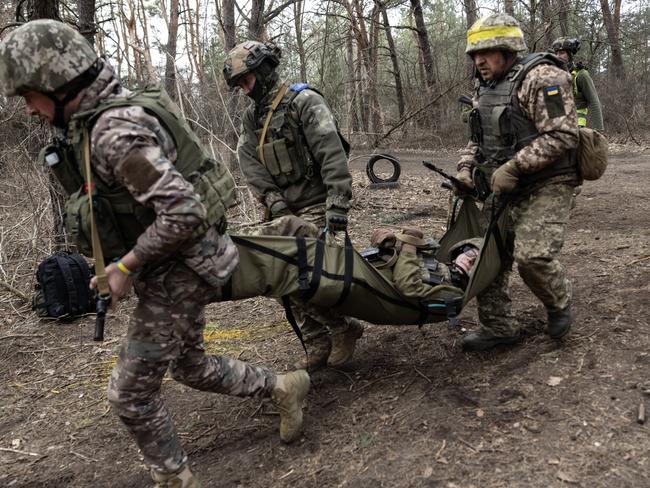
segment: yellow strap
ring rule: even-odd
[[[490,39],[501,37],[511,37],[523,39],[523,33],[519,27],[515,26],[500,26],[488,27],[480,25],[474,29],[470,29],[467,35],[467,39],[470,44],[473,44],[481,40]]]
[[[277,108],[287,91],[289,87],[286,83],[283,83],[279,89],[276,95],[271,104],[271,106],[264,123],[259,142],[257,149],[259,159],[266,168],[266,163],[265,161],[263,147],[265,143],[267,131],[274,112]]]
[[[93,202],[93,195],[94,191],[92,179],[92,172],[90,160],[90,142],[87,128],[84,127],[83,131],[84,147],[84,163],[85,167],[87,192],[89,196],[89,211],[91,228],[93,255],[95,262],[95,272],[97,279],[97,288],[100,296],[106,298],[110,296],[110,290],[105,269],[103,253],[100,240],[97,229],[94,215]]]

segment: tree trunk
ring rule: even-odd
[[[248,28],[248,38],[252,40],[263,41],[265,31],[264,16],[265,0],[252,0],[251,5],[251,11]]]
[[[177,99],[176,86],[176,73],[175,62],[177,51],[177,41],[179,17],[179,0],[170,0],[168,28],[168,41],[166,47],[165,89],[170,96],[174,99]]]
[[[378,143],[380,134],[383,134],[383,125],[381,107],[379,100],[379,74],[378,67],[379,63],[378,56],[379,32],[379,18],[380,12],[376,3],[371,13],[371,18],[369,42],[369,58],[370,62],[369,83],[369,96],[371,103],[371,115],[373,138],[375,147]]]
[[[570,0],[558,0],[558,16],[560,28],[561,35],[565,37],[569,36],[569,20],[570,4]]]
[[[359,113],[357,109],[358,104],[357,100],[358,86],[358,79],[356,75],[356,65],[354,57],[354,48],[352,27],[351,26],[346,35],[346,50],[347,56],[348,78],[346,93],[346,97],[348,116],[348,138],[352,132],[359,132],[361,129],[361,124],[359,118]]]
[[[465,12],[467,24],[468,29],[474,24],[477,19],[478,8],[475,0],[463,0],[463,4]]]
[[[619,38],[619,31],[617,26],[620,25],[620,6],[621,0],[615,0],[615,11],[616,15],[612,16],[608,0],[600,0],[603,16],[611,52],[611,65],[613,73],[616,79],[620,81],[625,81],[626,77],[622,55]]]
[[[391,61],[395,83],[396,96],[398,104],[398,110],[400,119],[404,116],[405,108],[404,94],[403,89],[400,69],[397,56],[394,39],[393,38],[385,4],[383,3],[378,3],[383,19],[383,23]]]
[[[430,90],[434,87],[435,83],[434,62],[429,42],[428,33],[424,19],[421,1],[419,0],[410,0],[411,8],[415,20],[418,43],[420,49],[425,77],[426,88]]]
[[[306,65],[306,55],[302,36],[303,28],[303,12],[304,4],[303,0],[299,0],[294,3],[294,20],[296,36],[296,40],[299,59],[300,67],[300,80],[304,82],[307,80]]]
[[[59,0],[31,0],[28,5],[27,10],[27,20],[46,19],[60,19],[59,14]]]
[[[550,49],[554,39],[554,13],[552,10],[550,3],[551,0],[541,0],[540,2],[541,12],[543,24],[544,34],[543,32],[545,45],[543,46],[542,50],[546,49]]]
[[[514,7],[513,0],[505,0],[504,10],[506,14],[507,14],[514,17]]]
[[[94,47],[95,43],[96,26],[94,17],[95,13],[95,0],[79,0],[78,3],[79,29],[82,35],[87,39],[90,44]]]

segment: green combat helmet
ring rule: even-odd
[[[551,48],[553,52],[557,52],[561,50],[565,51],[571,56],[575,55],[579,51],[581,44],[579,40],[575,38],[564,37],[560,37],[553,41]]]
[[[466,53],[470,55],[475,52],[486,49],[501,49],[516,52],[522,52],[527,50],[522,31],[517,20],[507,14],[499,13],[486,16],[476,21],[467,32],[467,40]]]
[[[224,63],[223,74],[228,85],[232,88],[236,86],[239,79],[244,75],[260,67],[264,60],[268,60],[273,68],[278,67],[281,55],[281,51],[278,47],[271,43],[264,43],[256,41],[245,41],[235,46],[227,55]]]
[[[59,21],[44,19],[29,22],[10,32],[0,43],[0,85],[5,96],[20,95],[26,91],[31,90],[41,93],[52,99],[55,105],[54,124],[60,127],[64,126],[63,117],[63,110],[66,104],[95,79],[99,71],[98,64],[98,56],[86,39],[75,29]],[[60,100],[55,94],[65,94],[64,98]]]

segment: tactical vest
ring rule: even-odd
[[[477,167],[481,176],[488,182],[495,169],[514,157],[517,152],[532,142],[539,134],[533,121],[529,119],[523,111],[518,101],[517,92],[526,75],[532,68],[542,64],[552,64],[561,67],[555,56],[543,53],[532,53],[519,60],[510,70],[506,76],[495,84],[479,83],[476,92],[478,99],[478,107],[473,109],[470,115],[470,128],[471,140],[479,145],[479,155]],[[576,174],[575,151],[568,151],[561,156],[550,166],[533,174],[520,176],[520,181],[525,185],[530,185],[557,175]]]
[[[573,92],[576,103],[576,108],[578,115],[578,123],[580,127],[587,127],[588,104],[587,100],[583,97],[582,92],[579,91],[577,84],[577,76],[584,68],[579,69],[574,67],[571,71],[573,88]]]
[[[236,203],[235,187],[233,177],[223,164],[215,161],[208,155],[174,103],[162,89],[150,88],[125,96],[109,97],[92,110],[74,115],[68,127],[69,145],[60,144],[56,148],[48,147],[43,153],[44,160],[48,160],[48,150],[54,150],[60,162],[50,166],[69,195],[65,208],[65,231],[83,255],[92,256],[88,195],[85,183],[83,128],[90,133],[94,124],[103,112],[114,108],[140,105],[147,113],[156,117],[173,139],[177,150],[176,170],[191,184],[208,212],[206,218],[193,234],[192,238],[200,237],[210,226],[217,225],[219,232],[224,233],[227,225],[226,210]],[[138,203],[123,185],[106,183],[93,171],[93,200],[98,230],[106,261],[122,256],[134,246],[138,238],[155,219],[155,211]]]
[[[319,91],[304,83],[295,83],[289,88],[274,112],[269,124],[262,150],[263,150],[265,166],[279,188],[284,188],[303,179],[312,180],[316,175],[316,180],[320,180],[317,171],[319,171],[318,162],[311,152],[303,131],[302,124],[294,100],[303,90],[308,89],[322,95]],[[336,127],[346,155],[349,155],[350,146]],[[260,141],[263,129],[258,129],[255,134]]]

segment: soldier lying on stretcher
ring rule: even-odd
[[[434,258],[437,246],[432,239],[424,240],[422,231],[416,228],[407,228],[397,235],[391,229],[379,228],[374,231],[371,237],[371,250],[360,253],[366,257],[371,254],[369,261],[406,297],[425,300],[438,291],[437,287],[442,284],[454,286],[463,290],[467,287],[470,274],[479,255],[482,239],[476,238],[459,242],[450,251],[451,264],[447,265]]]

